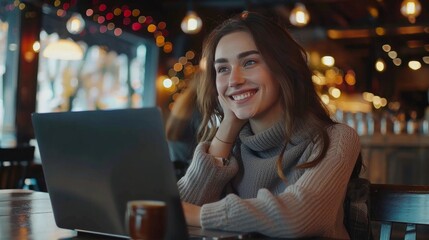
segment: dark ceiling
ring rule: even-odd
[[[311,18],[310,22],[307,26],[300,28],[290,25],[288,20],[291,10],[298,1],[284,0],[195,0],[192,7],[202,17],[207,30],[212,28],[219,20],[232,14],[247,10],[257,11],[277,18],[290,26],[290,30],[301,37],[301,41],[309,44],[320,40],[329,39],[333,40],[347,48],[357,48],[380,44],[389,43],[405,56],[411,57],[419,52],[424,53],[423,46],[429,47],[429,0],[420,0],[423,9],[413,25],[400,12],[401,0],[301,0],[308,10]],[[163,14],[167,14],[178,23],[185,13],[190,2],[174,0],[164,0],[162,4]],[[377,34],[375,30],[378,26],[384,28],[384,34]],[[334,29],[336,38],[330,33]]]
[[[76,4],[78,11],[84,12],[88,8],[95,8],[101,4],[106,4],[108,9],[127,5],[130,9],[139,8],[143,14],[152,16],[155,20],[167,22],[168,37],[175,45],[174,57],[178,57],[189,49],[199,51],[204,37],[212,28],[227,17],[245,10],[256,11],[277,19],[285,24],[300,43],[309,49],[319,50],[325,54],[339,55],[339,63],[349,64],[351,58],[355,58],[359,61],[369,61],[376,57],[389,57],[380,49],[383,44],[390,44],[403,60],[418,59],[428,54],[429,46],[429,0],[421,0],[422,10],[415,23],[410,23],[400,12],[401,0],[301,0],[308,10],[310,15],[310,22],[307,26],[300,28],[292,26],[288,20],[291,10],[298,1],[294,0],[161,0],[144,1],[130,0],[118,1],[114,0],[70,0],[70,2]],[[197,12],[203,20],[203,29],[198,35],[186,35],[180,29],[180,22],[190,8]],[[54,0],[43,0],[48,4],[54,4]],[[376,33],[377,27],[385,33]],[[149,34],[143,31],[137,34]],[[123,26],[126,31],[127,26]]]
[[[421,13],[414,24],[410,23],[400,12],[401,0],[274,0],[153,0],[149,1],[125,0],[120,1],[112,0],[66,0],[61,2],[69,2],[76,5],[78,10],[82,12],[89,8],[94,8],[103,3],[110,9],[126,5],[131,9],[137,8],[146,15],[151,15],[157,20],[166,22],[170,33],[170,37],[175,38],[183,34],[180,29],[180,22],[190,8],[197,12],[202,19],[204,24],[203,30],[200,34],[185,37],[190,44],[197,45],[208,32],[223,19],[244,10],[257,11],[276,18],[284,22],[286,26],[290,26],[291,31],[301,36],[301,40],[306,44],[326,39],[333,39],[346,47],[355,48],[378,42],[389,42],[396,47],[403,49],[404,54],[412,54],[415,50],[429,44],[429,0],[420,0],[422,7]],[[311,19],[307,26],[300,28],[290,25],[288,20],[291,10],[297,2],[304,3],[309,12]],[[375,31],[376,27],[384,27],[385,35],[377,35]],[[329,34],[328,30],[336,30],[335,39]],[[44,0],[45,3],[54,5],[55,1],[50,0]],[[413,52],[404,48],[410,46],[414,48]]]
[[[277,19],[284,22],[300,42],[310,48],[323,48],[327,51],[337,51],[337,49],[344,49],[352,51],[368,51],[360,54],[368,54],[372,51],[379,52],[382,44],[389,43],[404,60],[409,59],[419,58],[428,53],[429,47],[429,0],[421,0],[422,10],[415,23],[410,23],[400,12],[401,0],[303,0],[299,1],[293,0],[192,0],[159,0],[157,1],[121,1],[121,4],[128,3],[131,7],[135,7],[147,12],[158,19],[164,19],[168,24],[171,38],[181,39],[182,48],[192,48],[198,50],[205,35],[216,25],[227,17],[245,10],[256,11]],[[180,22],[190,8],[197,12],[203,20],[203,29],[201,33],[191,36],[184,36],[180,29]],[[300,28],[292,26],[288,19],[291,11],[297,2],[304,3],[309,12],[311,19],[307,26]],[[381,27],[384,33],[380,34],[376,33],[376,27]],[[117,5],[118,1],[106,1]],[[382,55],[382,53],[371,53],[375,55]],[[338,47],[326,47],[332,45]]]

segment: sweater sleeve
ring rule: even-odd
[[[287,187],[284,192],[276,196],[266,189],[260,189],[256,198],[248,199],[242,199],[232,193],[220,201],[203,205],[201,213],[201,223],[204,228],[246,232],[258,232],[268,236],[292,238],[310,236],[324,236],[344,238],[349,238],[342,224],[343,208],[342,208],[348,181],[360,150],[359,138],[354,130],[345,125],[337,124],[327,129],[331,141],[325,157],[319,164],[306,170],[297,182]],[[318,151],[313,148],[313,153]]]
[[[209,142],[204,142],[199,144],[196,148],[193,159],[185,175],[178,182],[178,186],[181,197],[183,201],[198,205],[213,202],[219,200],[227,183],[235,176],[238,171],[238,165],[235,158],[231,156],[230,163],[226,166],[218,166],[215,164],[215,160],[213,156],[207,153],[207,150],[210,144]]]

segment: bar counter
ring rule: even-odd
[[[427,173],[429,166],[429,135],[409,134],[376,134],[374,135],[367,135],[361,136],[362,154],[366,169],[364,175],[373,183],[404,184],[411,185],[429,185],[429,177]]]

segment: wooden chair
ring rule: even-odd
[[[18,147],[6,148],[0,148],[0,189],[18,189],[23,187],[25,179],[29,169],[30,165],[34,159],[35,146],[18,146]]]
[[[406,224],[406,230],[404,239],[409,240],[416,239],[416,225],[422,224],[425,225],[429,225],[429,186],[410,186],[400,185],[378,184],[371,184],[370,193],[370,216],[372,221],[378,221],[381,223],[380,236],[380,240],[386,240],[391,238],[392,226],[393,223],[399,223]]]

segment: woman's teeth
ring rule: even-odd
[[[246,99],[247,98],[255,94],[255,91],[251,91],[253,92],[247,92],[240,94],[236,95],[232,95],[232,98],[237,101],[240,100]]]

